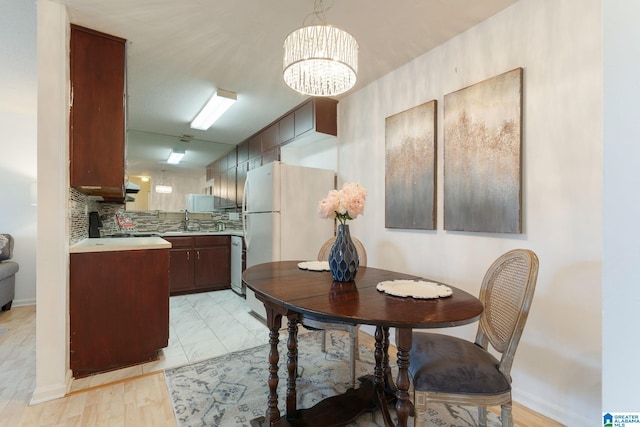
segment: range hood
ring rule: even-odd
[[[132,193],[134,194],[139,192],[140,188],[140,186],[134,183],[127,181],[125,184],[125,193]]]

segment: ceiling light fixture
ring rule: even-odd
[[[325,12],[329,10],[331,6],[324,8],[321,0],[315,0],[313,12],[306,17],[302,27],[292,32],[284,41],[283,74],[284,82],[293,89],[303,94],[314,96],[332,96],[346,92],[355,85],[357,76],[359,47],[354,37],[345,31],[333,26],[325,24]],[[310,16],[320,20],[321,24],[305,26],[306,21]]]
[[[163,185],[156,185],[155,188],[156,193],[159,193],[168,194],[172,193],[172,188],[171,186]]]
[[[168,194],[172,193],[172,187],[169,185],[164,185],[165,176],[165,172],[166,171],[162,170],[162,176],[160,184],[156,185],[155,188],[156,193]]]
[[[226,112],[237,99],[237,94],[226,90],[218,89],[198,114],[193,120],[190,125],[191,128],[202,130],[207,130],[220,116]]]
[[[177,149],[173,149],[170,154],[167,160],[167,163],[172,164],[177,164],[181,161],[185,154],[185,150]]]

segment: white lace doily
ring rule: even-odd
[[[377,290],[382,291],[390,295],[405,297],[412,297],[418,299],[430,299],[450,296],[452,293],[452,289],[447,286],[433,282],[414,280],[395,280],[391,281],[384,281],[377,284]]]
[[[305,270],[316,271],[329,271],[330,269],[328,261],[304,261],[306,262],[301,262],[297,264],[298,268]]]

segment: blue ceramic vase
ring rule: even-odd
[[[345,224],[339,224],[336,239],[330,251],[328,260],[331,273],[335,281],[346,282],[354,280],[359,266],[359,260],[356,248],[350,236],[349,226]]]

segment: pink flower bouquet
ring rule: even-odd
[[[328,218],[332,219],[337,218],[341,224],[346,224],[346,221],[354,219],[359,215],[363,214],[366,197],[366,189],[357,183],[344,183],[342,190],[331,190],[325,198],[320,201],[319,206],[319,214],[321,218]]]

